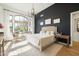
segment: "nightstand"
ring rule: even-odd
[[[56,34],[55,37],[58,43],[59,38],[60,39],[63,40],[61,39],[67,40],[67,44],[66,44],[68,48],[69,46],[69,36],[68,35]]]

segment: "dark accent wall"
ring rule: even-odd
[[[79,4],[77,3],[55,3],[55,4],[42,11],[35,16],[35,33],[39,33],[42,27],[41,25],[40,27],[40,22],[44,21],[42,22],[46,21],[44,20],[50,18],[52,19],[52,23],[49,25],[54,26],[57,26],[58,32],[61,32],[66,35],[70,35],[70,13],[76,11],[78,11],[79,9]],[[55,18],[60,18],[60,23],[56,24],[53,24],[53,19],[57,19]],[[40,17],[41,14],[45,15],[42,17]],[[42,26],[49,26],[47,25],[43,24],[45,25]]]

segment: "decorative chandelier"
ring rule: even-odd
[[[30,11],[28,11],[28,16],[31,17],[35,16],[35,9],[33,4],[32,7]]]

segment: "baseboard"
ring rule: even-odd
[[[61,42],[57,42],[64,45],[66,45],[68,44]]]
[[[74,40],[72,41],[79,42],[79,40]]]

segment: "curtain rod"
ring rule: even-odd
[[[3,9],[3,10],[15,13],[19,14],[25,17],[24,14],[17,12],[7,9]]]

